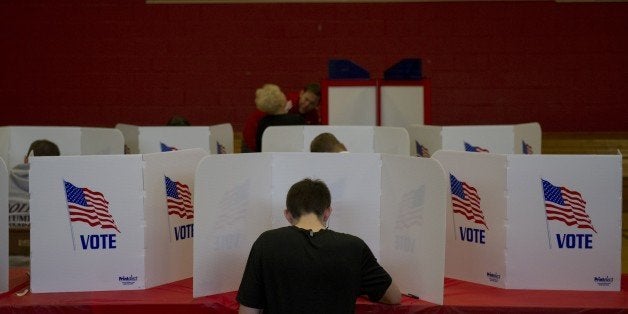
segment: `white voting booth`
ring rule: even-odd
[[[400,155],[410,155],[408,144],[409,143],[408,134],[404,128],[394,127],[352,126],[277,126],[267,128],[264,133],[262,139],[262,152],[310,152],[310,142],[321,133],[328,132],[336,136],[340,142],[344,144],[349,152],[356,153],[384,153]]]
[[[8,219],[8,174],[6,165],[3,159],[0,157],[0,294],[9,290],[9,242]]]
[[[142,153],[142,154],[194,148],[200,148],[212,154],[216,154],[233,153],[234,149],[233,138],[233,130],[231,124],[226,123],[212,126],[139,126],[127,124],[117,124],[116,128],[120,130],[124,136],[125,144],[129,149],[132,154]]]
[[[545,155],[505,155],[444,151],[438,151],[432,157],[441,163],[450,177],[451,209],[447,211],[447,237],[446,276],[492,286],[511,289],[588,290],[619,291],[621,278],[621,156]]]
[[[32,142],[43,139],[49,140],[57,145],[62,156],[69,155],[103,155],[122,154],[124,145],[122,133],[118,130],[110,128],[66,127],[32,126],[8,126],[0,128],[0,155],[6,162],[9,171],[24,163],[24,159]],[[21,255],[29,251],[29,236],[28,232],[29,220],[28,188],[23,191],[21,186],[13,185],[9,195],[9,220],[12,244],[11,253]]]
[[[174,152],[139,155],[51,157],[36,157],[32,159],[30,172],[31,198],[31,287],[33,292],[59,292],[143,289],[190,277],[192,273],[192,244],[194,233],[194,212],[191,193],[194,189],[195,170],[198,163],[207,153],[199,148]]]
[[[431,126],[414,124],[406,126],[410,138],[411,154],[415,156],[428,157],[439,149],[446,150],[495,153],[502,154],[541,154],[541,129],[539,123],[524,123],[526,124],[506,125],[442,126]]]
[[[24,159],[29,147],[34,140],[46,139],[55,143],[59,148],[61,155],[100,155],[123,154],[124,140],[121,132],[115,129],[109,128],[65,127],[23,126],[7,126],[5,127],[0,127],[0,155],[7,163],[8,169],[12,169],[15,165],[23,163]]]
[[[263,153],[220,156],[209,156],[202,160],[197,170],[195,191],[196,227],[194,246],[194,298],[238,289],[251,245],[263,231],[289,225],[283,215],[287,191],[295,183],[306,177],[322,179],[331,190],[333,211],[328,222],[330,229],[359,236],[367,243],[384,268],[389,272],[404,293],[414,294],[427,301],[442,304],[443,296],[445,216],[447,183],[442,167],[435,160],[380,154],[320,154],[298,153]]]

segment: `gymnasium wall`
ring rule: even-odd
[[[628,3],[484,2],[457,2],[362,4],[308,4],[150,5],[138,0],[116,1],[90,0],[0,1],[0,101],[2,105],[0,125],[70,125],[111,127],[120,122],[142,125],[162,125],[173,114],[186,115],[194,125],[211,125],[230,121],[238,132],[253,106],[254,90],[264,83],[273,82],[290,91],[327,76],[327,61],[332,58],[348,58],[370,70],[372,77],[381,77],[384,70],[402,58],[419,56],[423,61],[423,72],[432,82],[432,122],[439,125],[476,124],[504,124],[538,121],[546,132],[615,132],[628,130],[628,40]]]

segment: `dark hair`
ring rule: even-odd
[[[294,219],[299,219],[304,214],[311,213],[315,213],[318,217],[322,217],[325,210],[330,207],[331,201],[331,195],[329,190],[322,180],[306,178],[292,185],[292,186],[288,192],[286,200],[286,207]]]
[[[172,117],[169,120],[166,125],[169,126],[188,126],[192,125],[190,123],[185,117],[176,115]]]
[[[40,139],[32,142],[27,152],[27,157],[32,151],[34,156],[60,156],[60,150],[56,144],[48,140],[44,139]]]
[[[320,134],[314,138],[311,142],[310,147],[310,152],[324,153],[325,152],[341,152],[347,150],[344,144],[339,141],[333,134],[325,132]]]
[[[320,84],[316,83],[310,83],[305,86],[303,90],[306,92],[310,92],[320,98],[321,96],[321,89]]]

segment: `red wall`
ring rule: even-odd
[[[193,124],[208,125],[229,122],[239,131],[246,116],[252,108],[255,88],[267,82],[274,82],[288,90],[296,90],[309,81],[326,78],[329,58],[348,58],[370,70],[373,77],[381,77],[384,70],[403,57],[422,57],[424,75],[432,80],[432,122],[439,125],[468,124],[504,124],[539,121],[544,131],[628,131],[628,3],[589,4],[542,2],[450,2],[399,4],[320,4],[148,5],[138,0],[128,1],[65,0],[0,2],[0,100],[2,107],[0,125],[78,125],[111,127],[120,122],[144,125],[161,125],[173,114],[187,115]]]

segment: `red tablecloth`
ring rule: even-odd
[[[145,290],[32,294],[26,291],[30,280],[25,269],[11,269],[10,278],[11,291],[0,295],[0,313],[10,312],[53,313],[96,313],[113,312],[117,313],[172,312],[189,314],[200,313],[237,313],[238,304],[235,300],[236,292],[230,292],[196,299],[192,298],[192,278]],[[489,312],[502,313],[542,312],[563,313],[584,312],[589,313],[628,312],[628,274],[623,274],[621,292],[552,291],[548,290],[508,290],[490,287],[453,279],[445,279],[444,305],[439,305],[403,296],[402,304],[393,306],[374,303],[360,297],[356,304],[356,313],[453,313],[468,312],[485,313]]]

